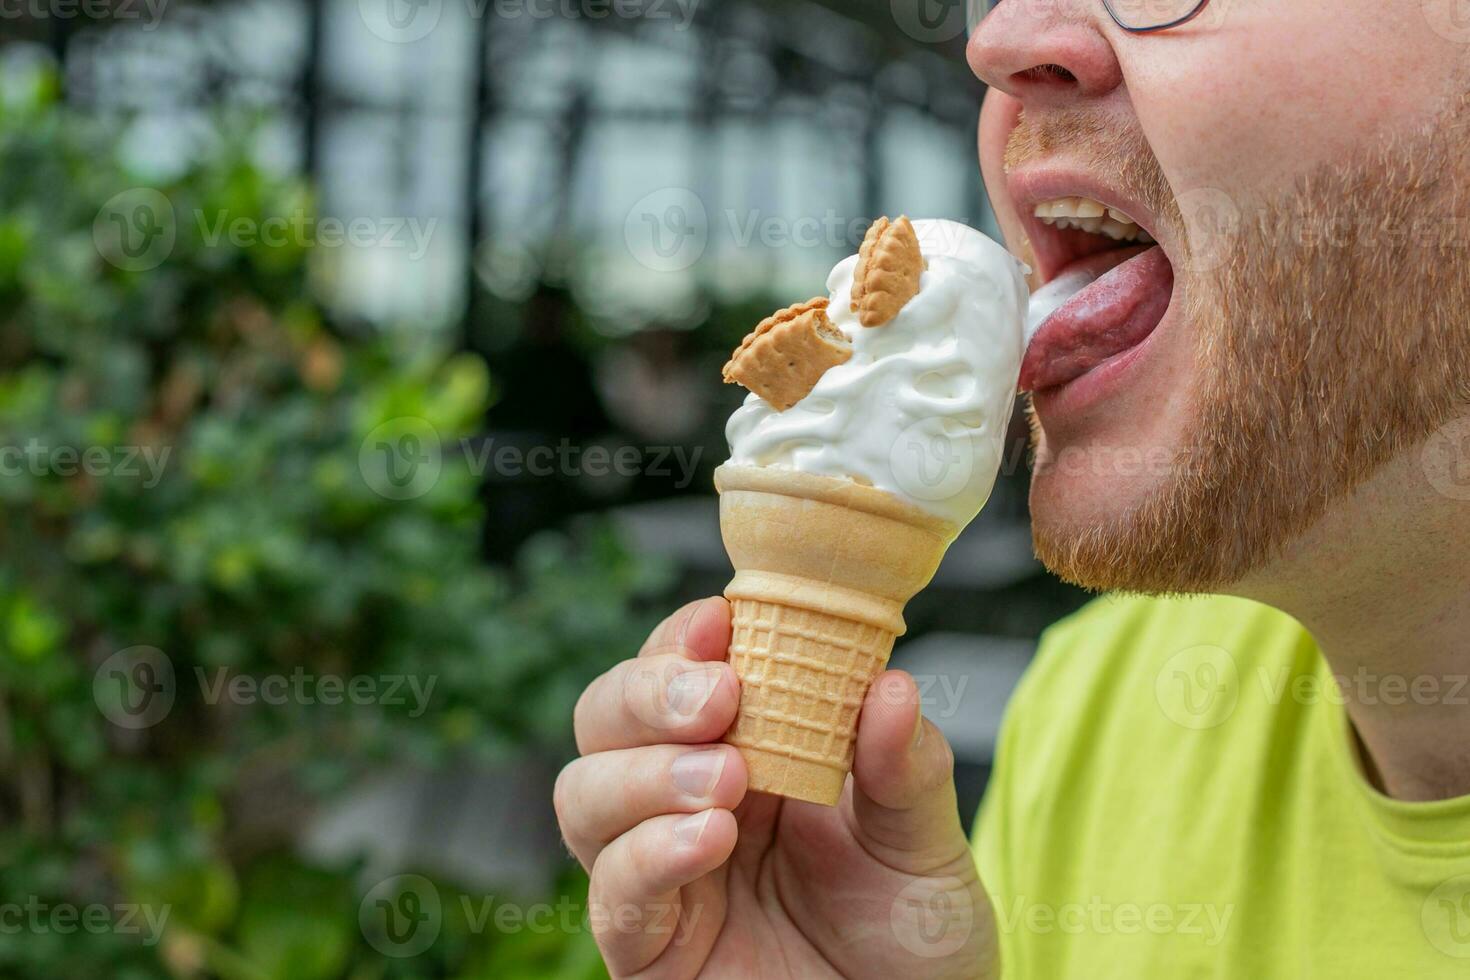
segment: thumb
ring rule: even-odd
[[[917,686],[909,673],[894,670],[881,674],[870,688],[859,719],[854,765],[854,789],[852,797],[856,834],[874,856],[890,867],[913,874],[927,874],[960,860],[970,862],[969,844],[958,815],[952,750],[935,724],[923,718]]]

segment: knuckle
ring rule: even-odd
[[[643,645],[644,653],[660,650],[671,646],[678,634],[682,632],[683,623],[692,616],[693,612],[699,605],[699,600],[684,605],[663,619],[652,631]]]
[[[584,751],[583,740],[588,728],[589,713],[592,709],[591,700],[601,678],[599,677],[586,686],[579,696],[573,710],[573,728],[579,751]]]
[[[553,806],[559,825],[564,831],[568,829],[572,812],[572,783],[577,779],[578,759],[563,767],[557,777],[553,789]]]

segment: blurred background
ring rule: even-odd
[[[764,314],[822,292],[826,273],[880,213],[953,218],[993,231],[974,155],[980,88],[962,59],[973,4],[836,0],[9,0],[0,7],[0,976],[53,977],[601,977],[584,917],[585,881],[562,849],[550,804],[552,781],[572,752],[570,709],[587,680],[634,652],[651,624],[686,600],[720,591],[728,577],[710,476],[726,454],[722,424],[744,393],[717,381],[727,353]],[[951,552],[935,584],[911,604],[895,661],[918,676],[927,710],[955,742],[965,823],[982,793],[1001,709],[1042,628],[1083,601],[1033,562],[1027,525],[1024,421],[1019,417],[993,502]]]

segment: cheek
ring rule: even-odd
[[[1215,0],[1201,30],[1120,41],[1131,98],[1143,128],[1177,195],[1202,187],[1223,190],[1244,203],[1286,185],[1309,168],[1361,151],[1366,141],[1425,122],[1449,93],[1446,67],[1465,59],[1466,46],[1437,35],[1421,12],[1421,0],[1411,0],[1393,17],[1378,0]]]
[[[1021,108],[1020,101],[993,88],[988,92],[983,105],[978,130],[978,150],[982,174],[997,222],[1009,249],[1024,260],[1028,260],[1021,222],[1012,205],[1005,187],[1004,156],[1009,137],[1015,127]]]

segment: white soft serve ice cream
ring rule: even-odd
[[[856,255],[839,262],[828,278],[831,320],[852,340],[852,358],[828,370],[804,399],[782,413],[752,393],[730,419],[726,432],[731,448],[730,464],[788,468],[819,475],[849,478],[884,489],[961,527],[975,517],[988,499],[999,469],[1021,364],[1028,298],[1023,266],[1000,245],[968,226],[947,220],[913,221],[927,266],[917,295],[887,325],[865,329],[849,309]]]

